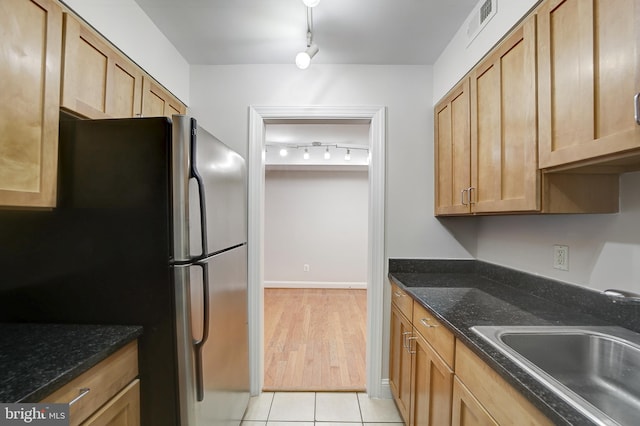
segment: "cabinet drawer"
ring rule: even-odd
[[[44,399],[42,402],[61,403],[69,403],[75,399],[77,400],[70,406],[70,425],[78,425],[124,388],[138,376],[138,359],[137,341],[130,343],[95,366]],[[78,398],[81,394],[85,395]]]
[[[412,318],[413,302],[413,298],[398,286],[396,284],[392,284],[392,301],[409,320]]]
[[[140,381],[136,379],[111,400],[108,402],[86,421],[81,426],[109,426],[113,425],[126,426],[140,426]]]
[[[416,330],[425,338],[448,365],[451,368],[454,364],[454,354],[455,340],[453,334],[448,330],[430,313],[421,305],[417,302],[414,302],[412,322]]]

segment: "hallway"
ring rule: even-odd
[[[265,374],[263,391],[364,391],[366,384],[366,311],[367,301],[366,290],[356,289],[277,289],[269,288],[264,290],[265,322],[265,352],[264,356]]]

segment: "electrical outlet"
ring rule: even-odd
[[[309,272],[310,269],[309,264],[304,264],[303,267],[303,271],[305,272]]]
[[[553,260],[553,267],[556,269],[567,271],[569,270],[569,247],[565,245],[554,245]]]

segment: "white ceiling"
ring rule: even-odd
[[[135,0],[190,64],[274,64],[293,63],[296,52],[306,49],[306,8],[301,0]],[[477,0],[321,0],[319,5],[313,9],[314,39],[320,49],[313,63],[349,64],[433,64],[449,41],[476,5]]]

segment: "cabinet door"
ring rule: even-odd
[[[436,215],[463,214],[470,212],[468,188],[470,187],[470,144],[469,80],[465,79],[455,89],[436,106],[435,111],[435,205]]]
[[[455,378],[453,385],[452,410],[452,426],[498,426],[498,424],[490,415],[458,378]]]
[[[451,418],[451,401],[453,378],[453,372],[420,334],[416,333],[412,346],[413,352],[412,373],[410,426],[430,426],[449,425]]]
[[[541,168],[551,167],[613,154],[640,147],[640,128],[634,120],[634,95],[640,90],[638,64],[640,53],[637,48],[638,43],[640,0],[617,0],[613,2],[605,0],[549,0],[538,9],[539,134],[539,159]]]
[[[85,422],[81,426],[140,426],[140,381],[136,379],[110,400]]]
[[[59,92],[62,34],[62,11],[56,2],[49,0],[1,0],[0,5],[0,27],[2,35],[0,51],[0,95],[4,101],[0,103],[0,206],[54,207],[56,199],[57,152],[58,140]]]
[[[144,117],[163,116],[171,117],[174,114],[183,114],[187,111],[184,105],[171,95],[159,85],[150,78],[145,76],[143,85],[142,104],[142,114]]]
[[[391,315],[390,358],[390,387],[398,408],[405,424],[409,424],[409,414],[411,399],[410,395],[411,389],[411,354],[408,348],[408,338],[412,333],[412,326],[409,320],[405,318],[396,306],[392,304]]]
[[[505,425],[551,426],[553,423],[519,392],[508,383],[495,371],[459,340],[456,344],[455,374],[471,393],[498,424]]]
[[[471,195],[472,211],[479,212],[535,211],[540,209],[539,179],[537,159],[536,104],[536,42],[535,15],[532,15],[520,26],[471,72],[470,79],[471,116]]]
[[[101,38],[71,15],[65,13],[64,22],[65,41],[64,46],[64,66],[62,90],[62,107],[90,118],[125,118],[139,115],[142,90],[142,71],[122,55],[112,48]]]

